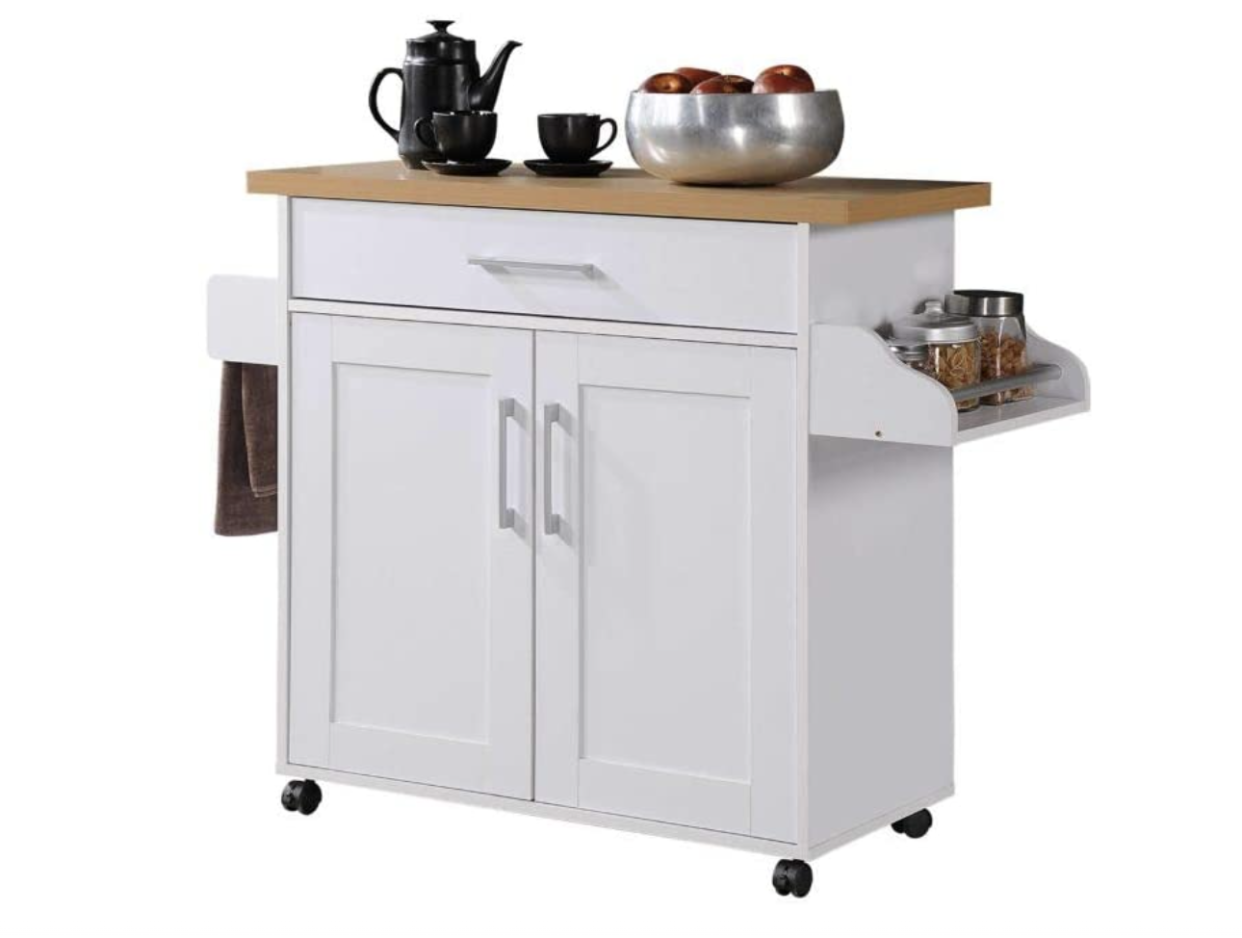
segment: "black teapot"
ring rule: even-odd
[[[369,95],[370,112],[379,125],[397,142],[399,155],[408,168],[422,169],[422,159],[439,159],[440,154],[417,137],[413,129],[420,118],[430,118],[434,111],[493,110],[510,53],[522,43],[509,41],[499,51],[485,73],[481,75],[473,41],[452,35],[447,31],[453,21],[432,20],[433,33],[407,40],[407,52],[402,69],[385,68],[374,78]],[[403,83],[400,130],[390,126],[378,112],[377,95],[380,85],[389,74],[401,75]]]

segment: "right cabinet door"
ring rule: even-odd
[[[795,550],[796,364],[792,350],[544,333],[537,335],[536,414],[538,422],[536,536],[536,800],[784,841],[796,840],[795,734]]]

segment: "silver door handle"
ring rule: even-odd
[[[544,487],[543,508],[544,534],[550,536],[560,533],[562,517],[553,511],[552,433],[554,425],[561,421],[561,406],[555,403],[547,403],[544,408],[543,449],[543,479]]]
[[[515,527],[515,510],[508,506],[508,476],[507,431],[509,420],[515,416],[516,402],[512,397],[499,400],[498,458],[499,464],[498,476],[499,480],[499,528],[508,529]]]
[[[473,256],[468,256],[466,260],[467,265],[489,268],[578,273],[589,278],[593,277],[596,269],[594,263],[576,263],[550,262],[493,257]]]

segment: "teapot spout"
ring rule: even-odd
[[[498,95],[499,89],[510,55],[522,43],[515,41],[509,41],[500,49],[484,74],[472,83],[469,90],[470,105],[472,110],[493,110]]]

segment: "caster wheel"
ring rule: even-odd
[[[302,781],[295,780],[288,783],[282,791],[281,804],[287,811],[310,815],[317,809],[322,800],[322,791],[315,781],[309,779]]]
[[[775,866],[772,878],[773,887],[778,894],[783,896],[791,894],[798,898],[804,897],[810,892],[813,881],[813,873],[810,865],[802,860],[794,860],[782,859]]]
[[[904,834],[913,839],[921,838],[931,829],[933,822],[933,817],[929,809],[923,809],[892,824],[892,829],[899,834]]]

